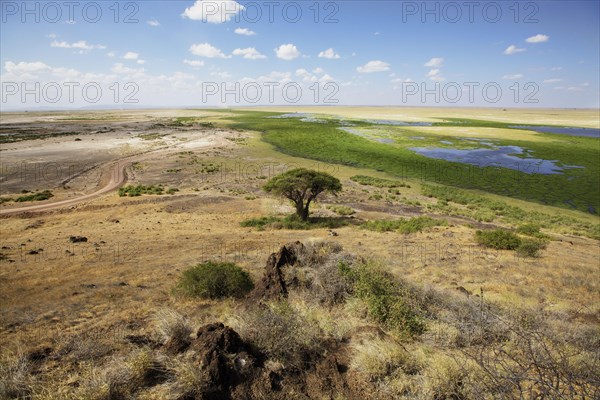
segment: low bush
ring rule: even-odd
[[[54,196],[53,195],[52,192],[48,190],[44,190],[44,191],[32,194],[17,197],[14,201],[17,202],[40,201],[46,200]]]
[[[377,220],[365,222],[362,226],[365,229],[380,232],[396,231],[405,234],[419,232],[426,228],[436,226],[443,226],[447,225],[447,220],[439,220],[428,217],[415,217],[409,219],[387,220]]]
[[[175,292],[186,296],[212,299],[216,299],[226,297],[242,297],[253,288],[253,283],[248,273],[234,263],[218,262],[209,261],[192,267],[184,271],[178,283],[175,288]]]
[[[546,242],[541,240],[531,239],[523,239],[520,244],[516,250],[518,256],[523,257],[539,257],[540,251],[546,248]]]
[[[545,233],[540,232],[540,226],[536,224],[526,224],[519,226],[516,230],[518,233],[534,237],[541,239],[545,239],[549,237],[550,236],[543,234]]]
[[[410,188],[409,185],[402,182],[386,179],[362,175],[356,175],[349,178],[352,179],[351,180],[360,184],[365,185],[377,187],[388,188],[405,187]]]
[[[119,196],[122,197],[126,196],[133,197],[141,196],[142,194],[161,195],[164,193],[164,187],[161,185],[144,185],[141,184],[137,185],[131,185],[125,186],[120,188],[118,192]]]
[[[341,205],[331,205],[327,207],[327,208],[339,215],[344,216],[351,215],[355,213],[354,209],[350,207]]]
[[[411,306],[410,293],[402,287],[396,279],[377,265],[367,262],[351,266],[341,261],[338,266],[341,274],[352,283],[352,294],[365,302],[370,317],[380,323],[386,328],[392,330],[401,335],[412,336],[419,335],[425,331],[425,324],[418,311]]]
[[[243,227],[253,227],[259,230],[263,230],[267,228],[276,229],[305,230],[324,228],[331,229],[339,228],[348,225],[349,221],[343,218],[317,217],[310,218],[306,221],[302,220],[294,214],[282,218],[273,216],[256,218],[245,220],[239,224]]]
[[[476,241],[481,245],[490,248],[501,250],[516,250],[521,244],[521,240],[515,233],[500,229],[496,229],[494,230],[476,231]]]

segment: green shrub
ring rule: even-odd
[[[366,185],[378,187],[387,188],[405,187],[410,188],[410,186],[402,182],[380,178],[362,175],[357,175],[350,177],[351,180],[358,183],[362,185]]]
[[[521,257],[539,257],[540,251],[546,248],[546,242],[541,240],[531,239],[523,239],[517,249],[517,255]]]
[[[20,196],[18,197],[13,201],[18,202],[39,201],[47,200],[53,196],[52,192],[48,190],[44,190],[44,191],[28,195]]]
[[[315,217],[304,221],[295,214],[281,218],[272,216],[256,218],[245,220],[239,224],[243,227],[254,227],[259,230],[263,230],[267,228],[276,229],[305,230],[325,228],[328,229],[333,229],[342,227],[348,225],[348,220],[338,217],[334,218],[322,217],[324,218]]]
[[[380,220],[368,221],[363,224],[362,228],[374,231],[381,232],[397,231],[397,232],[406,234],[419,232],[426,228],[436,226],[443,226],[447,225],[447,220],[439,220],[428,217],[415,217],[409,219],[387,220]]]
[[[258,229],[259,230],[263,230],[268,226],[275,222],[279,221],[281,219],[273,216],[269,216],[267,217],[253,218],[246,220],[242,221],[239,226],[246,227],[253,227]]]
[[[425,325],[417,310],[413,309],[410,305],[409,292],[403,289],[396,279],[376,265],[369,263],[362,263],[352,267],[341,261],[338,265],[340,274],[352,284],[352,294],[364,301],[367,307],[369,316],[381,324],[386,328],[394,331],[402,335],[412,336],[422,334],[425,330]]]
[[[519,226],[516,231],[519,233],[529,236],[536,237],[540,239],[544,239],[548,238],[548,235],[543,234],[540,230],[540,226],[536,224],[526,224]]]
[[[187,296],[214,299],[226,297],[241,297],[251,290],[254,286],[248,273],[233,263],[220,263],[210,261],[192,267],[184,271],[175,289],[176,292]]]
[[[476,231],[476,239],[479,244],[490,248],[502,250],[516,250],[521,244],[521,240],[515,233],[500,229],[496,229],[494,230]]]
[[[141,184],[137,185],[131,185],[125,186],[120,188],[118,192],[119,196],[122,197],[126,196],[133,197],[141,196],[142,194],[159,195],[164,194],[164,187],[161,185],[144,185]],[[175,190],[174,188],[169,190]]]

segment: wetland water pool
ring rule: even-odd
[[[522,148],[517,146],[500,146],[493,148],[459,149],[414,147],[409,149],[417,153],[430,158],[441,159],[447,161],[464,163],[481,167],[501,167],[520,171],[529,174],[542,174],[546,175],[557,174],[562,174],[565,169],[584,168],[580,166],[568,165],[562,165],[558,160],[547,160],[530,157],[530,154]],[[520,154],[522,157],[515,156]]]
[[[543,133],[562,134],[572,136],[574,136],[600,138],[600,129],[591,128],[569,127],[542,126],[518,125],[514,125],[509,128],[523,129],[535,131],[539,133]]]

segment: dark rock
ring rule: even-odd
[[[71,243],[75,243],[86,242],[88,241],[87,237],[83,236],[70,236],[69,240],[70,240]]]
[[[82,284],[81,287],[88,288],[88,289],[92,289],[97,288],[97,285],[93,284]]]
[[[52,348],[48,347],[44,347],[35,350],[29,353],[26,358],[30,362],[40,362],[46,359],[52,352]]]
[[[472,292],[469,291],[465,288],[461,286],[457,286],[459,287],[454,288],[458,291],[464,294],[468,297],[472,295]]]

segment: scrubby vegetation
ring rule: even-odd
[[[360,184],[365,185],[383,188],[394,188],[403,187],[410,188],[410,185],[399,181],[392,180],[374,177],[363,175],[357,175],[350,177],[351,180]]]
[[[448,215],[465,216],[479,221],[488,222],[498,221],[509,224],[526,225],[526,231],[535,232],[535,226],[552,229],[564,233],[573,233],[600,240],[600,224],[559,214],[551,214],[535,211],[526,211],[516,206],[511,205],[501,200],[492,199],[486,196],[460,189],[444,186],[422,185],[421,194],[439,200],[437,205],[427,205],[430,211],[442,213]]]
[[[16,202],[42,201],[52,198],[55,195],[49,190],[43,190],[45,191],[35,193],[22,195],[15,198],[9,197],[0,197],[0,204],[13,201]]]
[[[564,314],[527,308],[504,307],[487,300],[483,291],[477,296],[466,297],[444,290],[413,284],[388,272],[385,264],[348,253],[337,243],[318,242],[292,245],[297,251],[294,265],[280,264],[287,295],[276,299],[247,297],[222,303],[191,304],[192,316],[170,309],[159,310],[145,329],[129,323],[126,344],[113,342],[103,334],[93,338],[73,336],[46,348],[12,354],[4,353],[0,363],[0,396],[4,398],[79,399],[151,398],[172,399],[238,398],[243,399],[330,398],[363,399],[423,399],[597,398],[600,375],[597,367],[599,346],[597,326],[564,320]],[[231,264],[206,263],[182,273],[193,293],[197,293],[196,284],[208,275],[213,283],[229,279],[212,275],[215,270],[233,272],[237,282],[240,269]],[[68,377],[59,381],[47,374],[48,366],[55,367],[62,362],[69,371]],[[214,290],[206,289],[217,297],[230,290],[224,287]],[[275,277],[265,272],[263,285]]]
[[[513,233],[502,229],[496,229],[494,230],[476,231],[475,237],[478,243],[486,247],[501,250],[515,250],[521,245],[521,239]]]
[[[517,254],[521,257],[537,257],[540,255],[540,251],[546,248],[547,245],[545,241],[541,240],[533,239],[529,239],[525,238],[527,239],[522,239],[517,249]]]
[[[327,207],[327,208],[331,210],[337,214],[342,216],[346,216],[351,215],[355,213],[354,209],[350,207],[342,205],[331,205]]]
[[[239,226],[246,227],[253,227],[259,230],[264,230],[268,228],[273,229],[307,230],[313,229],[326,228],[330,229],[339,228],[348,225],[349,221],[343,218],[319,217],[314,217],[304,221],[295,215],[285,216],[287,217],[279,217],[271,216],[247,219],[241,222]]]
[[[215,299],[226,297],[242,297],[253,288],[253,283],[248,273],[233,263],[218,263],[209,261],[190,268],[184,271],[177,285],[174,289],[176,293],[192,297]]]
[[[180,190],[176,188],[170,188],[166,189],[162,184],[156,185],[147,185],[139,184],[137,185],[130,185],[119,188],[118,193],[120,197],[135,197],[140,196],[145,194],[154,195],[161,195],[166,193],[169,194],[173,194]]]
[[[518,233],[529,236],[534,237],[541,239],[547,239],[550,237],[540,231],[540,227],[538,224],[534,224],[530,223],[531,224],[526,224],[519,226],[516,230]]]
[[[501,250],[516,250],[517,254],[522,257],[538,257],[540,251],[546,248],[546,242],[543,240],[526,238],[524,239],[513,233],[502,229],[496,229],[494,230],[476,231],[475,237],[478,243],[486,247]]]
[[[366,304],[369,316],[386,328],[403,335],[412,336],[424,333],[425,325],[419,314],[420,310],[414,308],[414,304],[410,304],[410,292],[398,284],[397,280],[376,264],[367,262],[353,266],[340,262],[339,267],[341,275],[350,281],[352,286],[352,293]]]
[[[445,220],[434,219],[430,217],[423,216],[417,217],[405,219],[389,220],[380,220],[368,221],[361,225],[362,228],[379,232],[386,232],[395,231],[399,233],[407,234],[419,232],[427,228],[437,226],[443,226],[447,225],[447,221]]]

